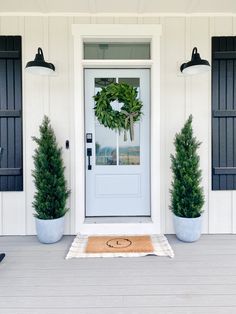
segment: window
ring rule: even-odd
[[[107,59],[122,60],[126,59],[127,60],[131,59],[135,60],[150,59],[150,43],[123,43],[106,42],[102,43],[84,43],[84,59]]]

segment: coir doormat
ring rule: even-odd
[[[152,242],[150,236],[128,236],[130,237],[124,236],[115,236],[111,237],[107,236],[89,236],[87,244],[85,251],[87,253],[124,253],[139,253],[143,252],[144,253],[153,252],[153,247]]]
[[[134,257],[152,255],[161,256],[165,256],[174,257],[173,251],[168,242],[167,238],[163,235],[133,235],[129,236],[125,235],[88,236],[80,234],[76,236],[66,257],[66,259],[74,258],[93,257]]]

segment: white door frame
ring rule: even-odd
[[[75,147],[72,151],[72,196],[72,202],[75,211],[74,215],[75,219],[75,231],[84,234],[131,234],[160,233],[162,230],[161,221],[160,172],[160,73],[160,46],[161,26],[153,24],[76,24],[72,26],[72,33],[74,37],[74,137],[73,142]],[[150,131],[151,137],[150,143],[151,151],[151,159],[150,163],[151,171],[151,217],[150,222],[139,222],[121,223],[108,222],[96,223],[86,222],[85,215],[85,150],[84,117],[84,68],[102,68],[115,68],[113,67],[127,68],[131,67],[138,68],[151,68],[151,74],[150,84],[151,88],[151,115],[150,119],[151,125]],[[151,60],[83,60],[83,43],[90,41],[105,41],[117,41],[121,42],[128,41],[147,41],[151,43]]]

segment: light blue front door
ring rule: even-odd
[[[114,216],[150,216],[150,149],[149,145],[150,135],[150,70],[146,69],[85,69],[84,77],[85,81],[85,133],[87,137],[85,141],[86,167],[86,216],[91,217]],[[124,82],[134,86],[138,89],[138,96],[143,102],[142,114],[141,122],[135,123],[134,130],[134,139],[132,142],[128,136],[127,142],[124,139],[124,134],[116,132],[105,127],[98,122],[94,114],[94,107],[95,105],[93,97],[102,87],[113,82]],[[122,105],[115,102],[112,105],[114,109],[119,110]]]

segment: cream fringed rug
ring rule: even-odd
[[[97,257],[134,257],[151,255],[162,256],[168,256],[172,258],[174,257],[173,251],[168,242],[167,238],[163,235],[127,236],[120,235],[100,236],[90,236],[78,234],[74,240],[68,253],[66,259],[74,258]]]

